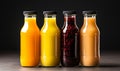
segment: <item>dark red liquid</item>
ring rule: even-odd
[[[61,31],[61,62],[62,66],[75,66],[79,65],[79,63],[80,57],[79,59],[80,55],[79,57],[80,53],[79,50],[80,52],[79,47],[80,49],[79,44],[79,30],[76,25],[75,22],[76,24],[75,19],[75,17],[65,17],[64,20],[65,22],[63,27]]]

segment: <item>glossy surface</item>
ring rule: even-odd
[[[56,24],[56,18],[55,17],[53,18],[44,18],[44,24],[41,30],[41,66],[55,66],[59,65],[60,59],[60,31]]]
[[[68,17],[64,17],[64,23],[63,27],[61,31],[61,64],[64,66],[77,66],[79,63],[79,30],[76,24],[76,20],[75,16],[70,16]]]
[[[39,50],[40,46],[40,37],[39,28],[37,27],[36,18],[25,18],[25,21],[20,33],[20,60],[21,66],[37,66],[39,63],[40,55],[39,51],[40,53],[40,48]]]
[[[95,67],[82,67],[80,64],[79,67],[60,67],[62,66],[54,67],[50,67],[52,68],[48,67],[49,68],[45,67],[40,67],[42,66],[38,67],[21,67],[19,63],[19,54],[17,53],[8,52],[0,53],[0,71],[120,71],[120,53],[119,53],[120,51],[116,52],[118,51],[114,51],[112,50],[111,52],[103,51],[106,53],[101,52],[101,58],[99,66]]]
[[[80,61],[81,59],[81,64],[84,66],[95,66],[99,64],[100,54],[99,50],[100,52],[100,32],[96,24],[96,17],[84,17],[84,23],[80,31],[80,38],[81,36],[80,41],[80,55],[81,53],[80,58],[81,58]]]

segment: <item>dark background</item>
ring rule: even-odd
[[[63,16],[62,11],[65,10],[76,10],[77,12],[77,24],[80,29],[83,23],[83,18],[82,11],[85,10],[96,10],[97,12],[97,24],[100,30],[101,34],[101,51],[120,51],[120,43],[119,27],[120,29],[119,23],[120,25],[119,19],[120,21],[119,14],[119,2],[115,0],[14,0],[1,0],[0,3],[0,18],[1,16],[0,23],[0,52],[18,52],[19,54],[20,44],[20,35],[19,37],[20,30],[22,27],[24,23],[24,20],[23,11],[28,10],[35,10],[38,12],[37,19],[37,23],[40,30],[43,24],[43,17],[44,19],[42,12],[45,10],[52,10],[57,11],[57,24],[60,29],[63,25]]]

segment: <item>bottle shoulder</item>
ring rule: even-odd
[[[81,35],[86,35],[84,34],[89,35],[100,35],[100,31],[98,27],[81,27],[80,32]]]
[[[38,26],[37,25],[35,26],[29,26],[28,24],[24,24],[20,31],[21,33],[24,32],[22,33],[26,33],[39,32],[40,31]]]
[[[70,32],[75,33],[79,32],[79,28],[77,26],[73,25],[74,26],[63,26],[61,30],[62,34],[63,33],[69,32],[68,33]]]
[[[43,26],[41,29],[41,34],[51,34],[60,33],[60,29],[56,26],[52,27],[54,26],[49,27],[47,26]]]

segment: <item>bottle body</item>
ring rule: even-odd
[[[28,15],[28,13],[26,17],[26,13],[25,16],[25,18],[24,25],[21,30],[20,33],[20,60],[21,66],[37,66],[39,63],[40,55],[39,51],[40,53],[40,37],[39,28],[37,26],[35,14],[34,16],[32,15]],[[27,17],[29,16],[30,16],[32,17]]]
[[[62,66],[69,66],[67,67],[72,66],[77,66],[79,63],[79,30],[76,24],[76,15],[75,14],[71,12],[71,14],[69,15],[65,13],[64,18],[64,23],[63,27],[61,31],[61,62]]]
[[[99,29],[96,24],[96,13],[90,14],[92,13],[90,10],[90,13],[88,12],[84,14],[84,22],[82,27],[80,31],[80,38],[81,36],[80,43],[80,50],[81,50],[80,52],[81,56],[80,54],[81,64],[83,66],[97,66],[99,64],[100,56],[100,33]]]
[[[50,15],[46,13],[45,12],[44,20],[44,24],[41,30],[41,65],[44,66],[55,66],[59,65],[60,59],[60,31],[56,24],[56,16],[55,16],[51,14]]]

